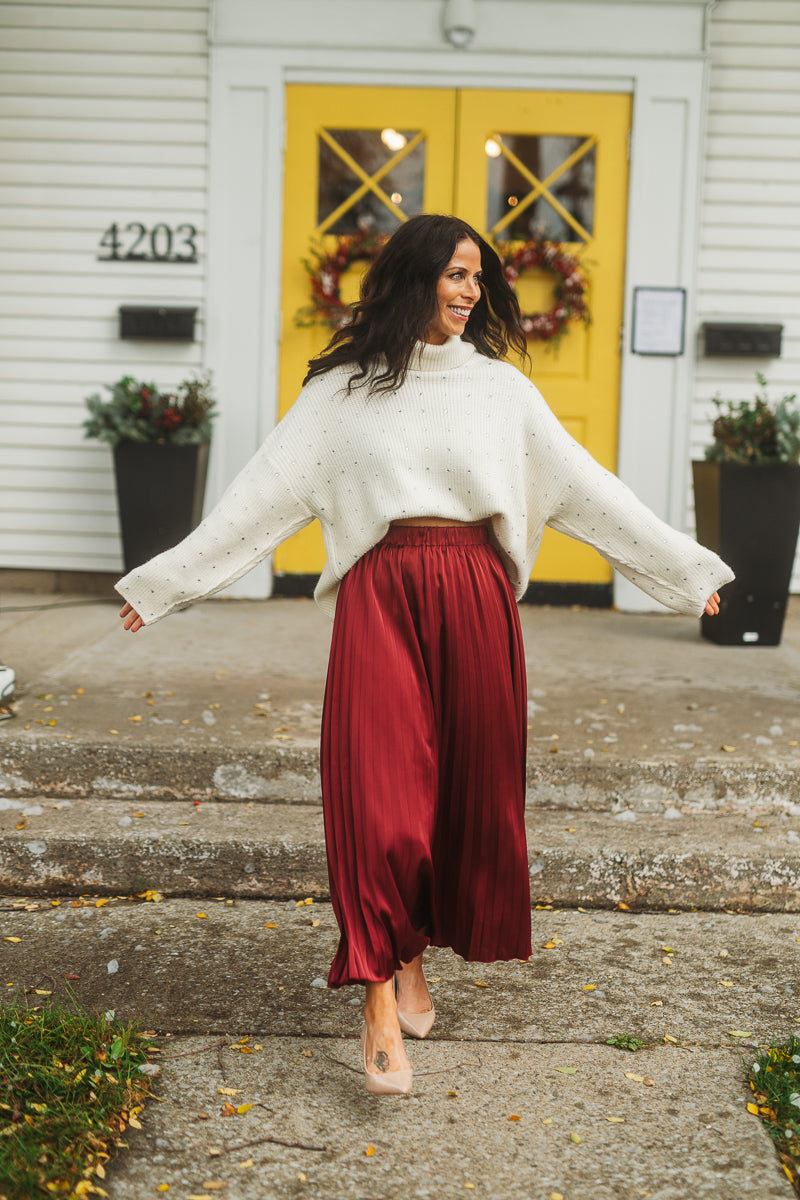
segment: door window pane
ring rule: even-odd
[[[593,233],[596,148],[587,136],[556,136],[550,135],[496,134],[486,142],[488,166],[487,225],[495,240],[528,239],[535,233],[555,241],[580,241]],[[558,174],[533,202],[524,203],[539,182],[543,184],[553,173]],[[559,167],[588,143],[586,150],[564,171],[557,173]],[[577,230],[551,201],[555,200],[575,220],[581,228]],[[495,232],[495,226],[516,209],[520,212]]]
[[[339,235],[349,234],[366,227],[378,233],[392,233],[402,221],[396,210],[409,217],[423,211],[425,156],[425,139],[403,154],[404,149],[417,135],[416,131],[387,129],[330,129],[325,132],[334,144],[319,136],[317,226],[321,225],[344,204],[346,209],[323,232]],[[364,185],[364,180],[348,162],[348,158],[354,160],[368,178],[374,181],[379,191],[367,188],[357,200],[347,203]],[[381,174],[387,163],[402,154],[388,172]]]

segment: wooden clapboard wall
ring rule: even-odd
[[[756,386],[755,369],[765,371],[773,400],[788,392],[800,392],[800,4],[795,0],[722,0],[712,14],[710,88],[701,222],[698,291],[698,320],[749,321],[784,324],[783,353],[779,360],[703,358],[701,343],[696,372],[692,430],[693,455],[700,458],[710,438],[710,423],[714,410],[710,400],[717,392],[734,400],[751,398]],[[793,590],[800,591],[800,560],[796,566]]]
[[[127,372],[166,385],[177,383],[201,362],[208,91],[207,0],[27,0],[0,6],[0,251],[0,567],[115,572],[121,565],[110,450],[83,439],[84,397]],[[196,226],[199,263],[97,262],[102,234],[112,222]],[[198,305],[198,341],[192,344],[119,341],[117,310],[120,303]]]

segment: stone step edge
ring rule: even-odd
[[[157,799],[246,800],[306,804],[320,801],[319,757],[315,745],[233,749],[222,747],[162,747],[38,740],[6,744],[0,763],[0,796],[26,796],[40,794],[70,798],[113,795],[126,798]],[[733,758],[694,761],[568,760],[550,755],[528,758],[528,802],[568,809],[607,809],[628,803],[650,812],[685,803],[703,808],[777,809],[800,816],[800,768],[788,764],[764,765]]]
[[[143,818],[129,816],[129,825],[110,824],[117,813],[108,802],[80,801],[71,809],[57,809],[55,828],[32,813],[20,831],[12,823],[19,810],[5,812],[0,847],[0,892],[13,895],[89,891],[98,895],[137,894],[152,891],[166,895],[202,897],[219,895],[267,899],[329,898],[321,811],[262,805],[256,814],[248,805],[203,805],[178,833],[172,805],[142,805]],[[765,833],[749,832],[743,817],[700,814],[676,821],[648,816],[645,822],[617,821],[609,814],[583,813],[566,819],[561,811],[526,813],[533,901],[568,906],[616,907],[620,902],[639,909],[743,909],[764,912],[800,912],[800,857],[793,838],[800,836],[783,818],[776,819],[768,848]],[[70,831],[69,822],[78,815],[80,829]]]

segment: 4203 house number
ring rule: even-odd
[[[159,223],[148,229],[142,222],[133,221],[123,226],[113,222],[104,233],[99,244],[107,253],[98,254],[98,261],[121,261],[194,263],[198,261],[196,240],[199,232],[194,225],[186,223],[173,227],[164,223]]]

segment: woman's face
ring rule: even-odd
[[[479,247],[470,240],[464,240],[457,245],[454,255],[439,278],[436,291],[437,299],[437,313],[424,338],[429,343],[439,345],[444,344],[448,337],[461,334],[466,326],[473,308],[480,297],[481,260]]]

